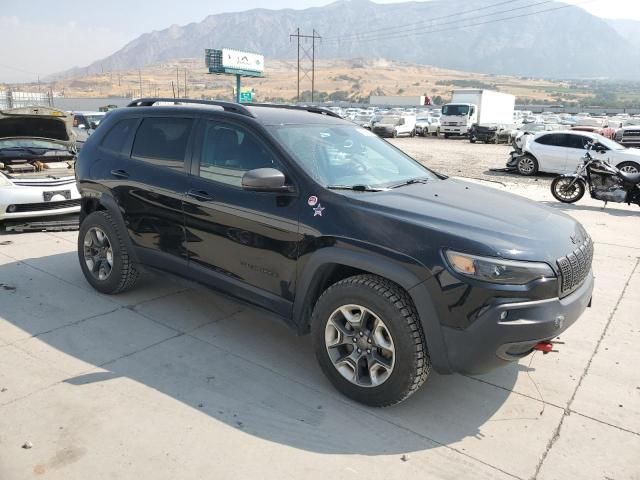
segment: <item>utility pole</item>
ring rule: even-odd
[[[300,30],[298,27],[295,34],[290,34],[290,40],[295,37],[297,41],[297,101],[300,102],[300,87],[301,71],[302,73],[302,77],[305,77],[311,81],[311,102],[313,103],[314,99],[315,85],[315,43],[322,38],[315,30],[312,31],[312,35],[306,35],[300,34]],[[300,62],[305,59],[311,62],[311,68],[305,68]],[[303,44],[301,44],[301,39],[307,41],[311,38],[311,50]]]
[[[143,87],[141,74],[141,70],[139,68],[139,78],[140,94],[141,99],[143,96]]]
[[[180,96],[179,77],[179,68],[180,67],[176,66],[176,80],[177,94],[179,98]]]
[[[184,69],[184,97],[187,98],[187,71],[188,70]]]

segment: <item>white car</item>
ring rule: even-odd
[[[518,172],[524,175],[533,175],[539,172],[557,173],[561,174],[574,172],[584,155],[586,147],[589,143],[594,143],[594,152],[601,149],[601,152],[592,154],[602,156],[611,164],[628,173],[640,173],[640,150],[627,148],[615,142],[600,135],[587,132],[573,131],[553,131],[540,133],[528,138],[523,148],[523,155],[519,157],[515,166]]]
[[[373,120],[371,130],[380,137],[396,137],[406,135],[412,137],[414,137],[416,133],[416,117],[412,115],[384,115]]]
[[[439,118],[428,115],[421,115],[416,118],[416,134],[423,136],[429,135],[438,136],[440,132],[440,122]]]
[[[0,111],[0,223],[7,220],[59,215],[80,212],[80,196],[76,187],[75,176],[75,142],[72,126],[72,116],[61,111],[44,107],[28,107],[11,110]]]

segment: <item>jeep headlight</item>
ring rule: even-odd
[[[5,187],[14,185],[12,183],[4,174],[0,173],[0,187]]]
[[[491,257],[484,257],[448,250],[446,253],[447,260],[452,269],[456,272],[467,277],[479,280],[493,283],[523,285],[535,280],[545,278],[555,278],[555,274],[552,269],[548,264],[540,262],[517,261]]]

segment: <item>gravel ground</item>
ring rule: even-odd
[[[497,145],[480,143],[472,144],[465,138],[453,139],[445,139],[441,137],[417,137],[411,138],[406,137],[402,138],[389,139],[389,141],[425,165],[439,172],[452,176],[465,177],[514,185],[549,185],[554,176],[543,174],[532,177],[524,177],[516,173],[498,172],[492,172],[488,169],[505,167],[506,162],[512,149],[510,145],[501,144]]]

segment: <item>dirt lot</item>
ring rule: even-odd
[[[300,338],[264,313],[187,281],[146,271],[135,290],[116,296],[100,295],[85,282],[77,261],[75,232],[55,233],[0,234],[0,480],[39,478],[67,480],[138,479],[374,479],[640,479],[640,329],[637,315],[640,308],[640,208],[614,204],[603,211],[601,204],[587,199],[572,207],[554,202],[543,179],[538,182],[508,176],[487,184],[524,195],[570,214],[583,223],[595,241],[594,271],[596,278],[593,306],[563,335],[559,353],[531,357],[481,377],[431,375],[426,385],[406,402],[387,409],[371,409],[347,400],[334,390],[316,366],[308,336]],[[472,145],[465,141],[415,138],[393,141],[443,173],[482,178],[487,167],[501,165],[509,150],[506,146]]]
[[[429,167],[444,174],[451,176],[479,179],[513,185],[550,185],[553,175],[542,175],[535,177],[524,177],[515,173],[495,172],[488,171],[493,168],[503,168],[509,157],[509,153],[514,149],[509,145],[501,144],[497,145],[479,143],[471,144],[467,138],[419,137],[404,137],[389,140],[389,141]]]

